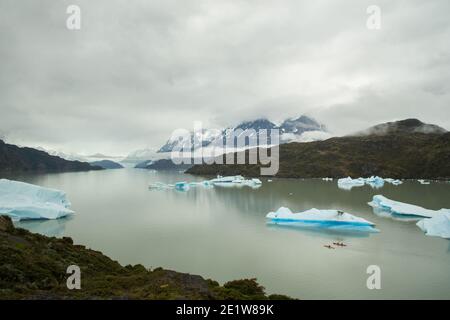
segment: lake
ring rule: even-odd
[[[223,282],[235,279],[256,277],[269,293],[278,293],[304,299],[450,299],[450,241],[440,238],[428,237],[412,222],[399,221],[375,215],[367,203],[376,194],[382,194],[391,199],[415,204],[431,209],[450,208],[450,184],[442,182],[422,185],[415,181],[408,181],[398,187],[388,184],[376,191],[368,185],[349,191],[338,189],[336,180],[329,182],[316,179],[274,179],[269,183],[265,177],[260,188],[211,188],[197,187],[185,192],[173,190],[148,190],[148,184],[154,182],[201,181],[205,178],[174,172],[155,172],[144,170],[127,168],[125,169],[55,174],[25,175],[11,178],[66,191],[76,213],[69,218],[50,221],[28,221],[16,223],[21,227],[48,235],[73,237],[74,242],[100,251],[123,264],[142,264],[149,268],[160,267],[198,275]],[[312,208],[329,209],[340,209],[375,223],[381,233],[337,233],[276,226],[266,224],[265,214],[282,206],[289,207],[293,212]],[[365,272],[370,264],[381,267],[381,290],[369,290],[365,284],[369,275]],[[331,250],[323,246],[334,241],[342,241],[348,246]]]

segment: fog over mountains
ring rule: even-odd
[[[286,119],[278,125],[268,119],[262,118],[249,121],[244,121],[235,126],[231,126],[223,129],[209,129],[203,128],[197,132],[187,132],[180,136],[174,129],[174,135],[169,138],[165,144],[158,149],[144,149],[133,151],[125,158],[125,162],[135,162],[168,157],[167,153],[172,152],[175,147],[181,148],[182,145],[188,150],[191,145],[191,151],[201,147],[207,147],[220,146],[225,143],[229,136],[237,132],[248,137],[245,143],[245,147],[257,145],[258,139],[258,132],[261,130],[279,129],[280,137],[280,143],[297,142],[304,142],[322,140],[331,137],[326,128],[325,125],[308,116],[303,115],[299,117]]]

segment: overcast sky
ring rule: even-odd
[[[276,121],[306,113],[314,117],[338,135],[362,129],[381,122],[413,117],[450,129],[450,0],[367,1],[363,0],[322,1],[282,0],[188,0],[120,0],[69,0],[0,0],[0,136],[12,143],[56,149],[67,152],[125,154],[135,149],[161,146],[176,128],[192,129],[194,120],[201,120],[206,126],[217,128],[263,116]],[[81,7],[81,30],[71,31],[66,28],[67,8],[71,3]],[[376,3],[381,9],[381,30],[370,30],[366,27],[367,7]]]

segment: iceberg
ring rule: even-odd
[[[374,195],[372,202],[367,203],[375,209],[380,210],[393,216],[415,217],[424,218],[432,218],[441,213],[447,211],[447,209],[434,210],[426,209],[422,207],[415,205],[400,202],[389,199],[381,195]]]
[[[416,225],[423,231],[424,231],[427,236],[435,236],[450,239],[450,210],[442,209],[440,214],[436,214],[434,217],[418,221]]]
[[[281,207],[277,211],[268,213],[266,217],[270,223],[277,224],[303,226],[318,228],[335,228],[356,230],[374,232],[378,232],[378,230],[374,228],[375,224],[367,220],[339,210],[321,210],[314,208],[303,212],[293,213],[289,208]]]
[[[427,181],[423,179],[418,179],[420,180],[417,180],[420,184],[425,185],[429,185],[430,183],[430,181]]]
[[[250,187],[254,189],[258,188],[262,186],[262,182],[259,178],[246,179],[239,175],[237,176],[231,176],[223,177],[219,176],[215,179],[198,182],[187,182],[185,181],[177,182],[174,184],[168,184],[160,182],[150,183],[149,185],[149,189],[156,190],[165,190],[174,189],[178,191],[188,191],[192,187],[201,186],[205,188],[220,187],[241,187],[246,186]]]
[[[376,176],[372,176],[372,177],[365,179],[364,179],[366,184],[370,185],[373,188],[380,188],[384,186],[385,181],[383,178]]]
[[[324,181],[333,181],[333,178],[327,177],[321,179]]]
[[[7,215],[14,221],[34,219],[57,219],[75,213],[69,209],[71,205],[63,191],[37,186],[32,184],[4,179],[0,179],[0,215]]]
[[[217,178],[210,180],[210,184],[211,182],[214,186],[225,187],[235,187],[248,186],[254,188],[258,188],[262,185],[262,181],[260,179],[256,178],[250,179],[248,180],[244,178],[244,177],[240,175],[235,175],[237,176],[224,176],[226,177],[218,176]]]
[[[190,188],[190,184],[186,182],[177,182],[176,184],[175,182],[174,188],[179,191],[188,191]]]
[[[385,178],[384,181],[394,185],[399,185],[403,183],[401,180],[389,178]]]
[[[160,182],[156,182],[154,183],[150,183],[149,185],[149,189],[154,190],[164,190],[176,188],[174,184],[167,184]]]
[[[399,185],[404,183],[400,180],[389,178],[384,179],[384,178],[377,176],[372,176],[368,178],[361,178],[353,179],[350,177],[338,179],[338,187],[341,189],[350,190],[354,187],[361,187],[367,184],[368,185],[375,189],[382,188],[386,182],[390,183],[394,185]],[[326,179],[328,178],[323,178]]]
[[[338,187],[341,189],[347,190],[351,190],[354,187],[361,187],[365,185],[365,182],[363,178],[353,179],[350,177],[346,177],[348,178],[344,178],[338,179]]]

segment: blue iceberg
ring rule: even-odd
[[[268,213],[266,217],[271,224],[292,225],[304,227],[304,226],[316,228],[324,228],[328,229],[332,228],[345,229],[356,231],[373,232],[378,232],[378,230],[374,228],[375,224],[367,220],[339,210],[321,210],[314,208],[303,212],[293,213],[289,208],[281,207],[277,211]]]
[[[381,195],[374,195],[372,202],[367,203],[375,209],[381,210],[381,211],[394,216],[412,217],[421,218],[432,218],[441,213],[446,211],[448,209],[434,210],[426,209],[422,207],[397,201],[391,200]]]
[[[32,184],[4,179],[0,179],[0,215],[6,215],[10,217],[15,221],[34,219],[57,219],[75,213],[69,209],[71,205],[63,191],[37,186]]]

